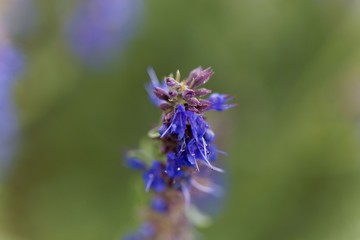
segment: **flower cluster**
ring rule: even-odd
[[[204,113],[211,110],[220,111],[226,110],[236,105],[228,103],[232,98],[227,95],[215,93],[211,94],[211,90],[201,87],[213,76],[212,68],[203,69],[199,67],[190,72],[187,78],[181,81],[179,72],[174,76],[165,77],[162,82],[158,80],[153,70],[149,69],[151,83],[146,87],[151,101],[162,110],[161,123],[157,130],[157,134],[152,134],[153,138],[160,141],[160,153],[161,159],[152,161],[149,165],[137,157],[129,155],[126,160],[127,166],[142,171],[146,190],[151,190],[155,193],[147,219],[146,226],[151,226],[152,231],[146,231],[146,235],[142,229],[127,239],[191,239],[189,234],[191,225],[185,214],[186,209],[190,207],[192,189],[211,194],[218,194],[217,187],[211,184],[206,173],[213,170],[219,172],[224,172],[221,168],[216,167],[214,162],[217,158],[219,151],[214,144],[215,135],[205,117]]]

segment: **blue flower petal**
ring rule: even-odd
[[[163,127],[159,130],[161,130],[161,138],[168,136],[171,134],[176,134],[179,141],[184,138],[186,127],[186,115],[185,108],[183,105],[179,104],[176,109],[175,112],[174,116],[170,124],[167,129],[163,132],[162,131],[164,129]]]
[[[145,171],[147,168],[146,164],[144,162],[137,158],[133,157],[126,157],[125,160],[125,165],[129,168],[136,170],[140,170]]]
[[[236,106],[236,104],[227,104],[228,101],[232,100],[232,98],[225,94],[221,94],[216,93],[212,94],[211,94],[207,100],[211,102],[212,106],[208,109],[211,110],[222,111],[227,110],[231,108]]]
[[[167,187],[167,181],[165,171],[165,167],[163,163],[159,161],[154,161],[150,169],[143,174],[143,178],[146,186],[146,190],[148,191],[152,189],[157,192],[163,192]]]

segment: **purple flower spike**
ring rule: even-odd
[[[210,128],[205,113],[209,110],[216,110],[220,111],[228,109],[236,105],[227,103],[231,98],[224,94],[211,94],[207,100],[202,98],[212,92],[207,88],[196,88],[207,82],[213,74],[212,68],[203,69],[199,67],[192,71],[187,79],[180,81],[180,72],[176,72],[176,78],[171,74],[160,83],[152,69],[148,70],[152,83],[146,87],[151,100],[162,112],[161,123],[158,127],[158,133],[151,132],[149,136],[154,143],[153,148],[141,149],[144,156],[154,156],[162,161],[154,160],[150,168],[146,168],[140,159],[133,158],[127,159],[129,168],[144,171],[143,178],[147,191],[152,190],[153,197],[143,219],[148,223],[151,223],[154,231],[150,234],[142,234],[141,230],[132,235],[128,240],[178,239],[193,239],[191,232],[192,226],[189,217],[186,213],[190,206],[193,207],[198,195],[210,195],[221,198],[223,192],[221,187],[214,184],[211,177],[214,172],[225,172],[217,166],[218,153],[224,153],[218,150],[215,144],[215,134]]]
[[[216,93],[209,95],[208,101],[210,101],[212,105],[211,105],[210,109],[218,111],[222,111],[227,110],[231,108],[236,106],[236,104],[228,104],[226,103],[234,98],[232,98],[225,94],[221,94]]]

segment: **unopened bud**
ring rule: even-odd
[[[159,108],[164,111],[165,111],[171,108],[173,106],[171,104],[166,102],[167,103],[164,103],[160,104]]]
[[[180,87],[180,83],[175,80],[174,78],[170,77],[166,77],[165,80],[165,84],[166,82],[167,86],[175,88]]]
[[[189,100],[189,99],[194,97],[195,95],[195,91],[191,89],[187,89],[183,91],[182,96],[185,100]]]
[[[212,103],[210,101],[201,99],[199,102],[200,102],[198,109],[202,112],[206,110],[210,107],[211,107]]]
[[[176,98],[178,95],[177,91],[173,90],[169,90],[168,94],[170,97],[171,98]]]
[[[197,98],[194,97],[187,100],[187,101],[190,106],[197,106],[201,103],[200,102]]]
[[[213,74],[213,72],[211,68],[210,67],[203,70],[200,68],[195,69],[190,75],[188,80],[187,81],[188,87],[194,89],[199,86],[206,83],[210,78]]]
[[[164,89],[157,87],[154,88],[154,93],[158,98],[162,100],[166,100],[166,102],[169,98],[168,94],[167,93]]]
[[[196,113],[200,113],[200,111],[195,107],[189,107],[188,110]]]
[[[212,91],[208,89],[204,88],[202,88],[195,90],[195,92],[196,96],[201,97],[205,96],[211,93]]]

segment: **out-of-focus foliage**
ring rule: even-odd
[[[272,0],[220,1],[214,0],[144,1],[144,11],[137,34],[109,67],[101,70],[87,67],[74,58],[64,35],[64,26],[79,1],[34,0],[37,23],[30,36],[14,38],[15,42],[26,54],[27,70],[17,85],[15,97],[21,118],[23,144],[8,179],[1,184],[1,198],[0,235],[4,232],[19,239],[32,240],[77,240],[118,239],[137,225],[139,207],[145,201],[141,179],[123,166],[122,157],[126,150],[137,146],[137,142],[158,120],[159,113],[148,101],[144,86],[148,79],[146,68],[152,65],[160,77],[178,69],[188,71],[197,66],[212,66],[215,71],[210,87],[236,96],[239,107],[225,114],[228,119],[214,120],[213,124],[219,134],[218,145],[231,154],[225,160],[229,177],[227,194],[222,212],[212,220],[213,224],[199,233],[204,239],[285,240],[318,240],[359,239],[360,213],[359,115],[360,73],[360,7],[357,1],[315,0]]]

